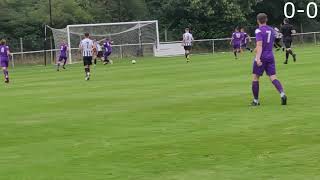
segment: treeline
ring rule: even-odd
[[[93,23],[146,20],[152,20],[156,19],[160,21],[160,25],[161,39],[164,40],[164,31],[167,30],[169,36],[169,40],[178,40],[183,29],[188,25],[194,33],[196,38],[213,38],[229,36],[233,28],[238,25],[248,27],[250,30],[255,28],[255,17],[258,12],[266,12],[269,16],[270,22],[274,25],[279,25],[284,17],[283,14],[283,8],[286,0],[249,0],[89,0],[52,0],[52,26],[56,28],[62,28],[69,24],[88,23]],[[6,38],[13,43],[18,41],[21,37],[29,43],[24,46],[29,49],[39,49],[43,45],[41,43],[44,31],[44,24],[50,24],[49,17],[49,0],[0,0],[0,37]],[[299,31],[320,30],[319,23],[320,14],[316,19],[309,19],[306,14],[297,14],[292,21],[297,27]],[[295,4],[297,9],[305,9],[310,0],[290,0]],[[315,1],[320,5],[319,0]]]

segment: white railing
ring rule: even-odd
[[[17,52],[13,53],[12,60],[12,64],[13,68],[16,64],[45,64],[44,59],[44,54],[46,54],[47,64],[51,64],[55,62],[56,57],[55,57],[58,53],[60,49],[54,49],[50,50],[45,50],[22,52]],[[194,46],[193,53],[196,54],[213,54],[219,52],[227,52],[231,50],[230,42],[231,38],[221,38],[217,39],[202,39],[194,41]],[[149,55],[153,55],[153,47],[157,44],[151,43],[145,43],[143,44],[133,44],[113,45],[114,49],[113,56],[121,59],[126,57],[126,52],[135,48],[131,47],[144,47],[145,54]],[[298,33],[294,35],[294,46],[303,45],[307,44],[320,45],[320,32],[310,32],[306,33]],[[79,48],[72,48],[73,53],[80,57]],[[181,41],[173,41],[169,42],[162,42],[159,44],[172,44],[181,43]],[[253,42],[250,46],[254,46]],[[253,36],[252,39],[256,39]]]

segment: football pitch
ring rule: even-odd
[[[279,95],[266,76],[262,77],[260,87],[261,107],[250,107],[251,99],[251,67],[253,55],[246,52],[238,61],[234,60],[232,53],[209,55],[193,55],[191,64],[186,64],[183,57],[161,58],[143,58],[134,65],[128,60],[117,61],[111,66],[98,65],[92,72],[92,80],[84,81],[84,73],[81,64],[69,66],[67,70],[56,72],[53,66],[43,67],[36,66],[18,67],[10,72],[12,83],[8,85],[0,84],[0,179],[9,180],[184,180],[241,179],[245,180],[262,179],[292,180],[297,179],[320,179],[320,98],[319,93],[320,47],[297,49],[298,62],[283,66],[284,52],[277,52],[277,66],[278,76],[284,86],[289,99],[288,106],[281,106]]]

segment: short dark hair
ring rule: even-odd
[[[257,16],[257,20],[262,24],[263,24],[267,23],[268,19],[268,18],[267,14],[263,13],[259,13]]]
[[[89,37],[90,35],[87,31],[84,35],[85,37]]]
[[[6,40],[5,39],[1,39],[0,43],[1,45],[5,45],[6,44]]]

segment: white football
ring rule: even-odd
[[[136,60],[132,60],[132,62],[131,60],[132,64],[136,64]]]

